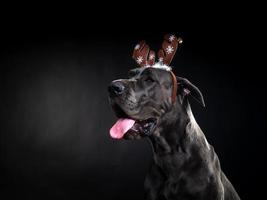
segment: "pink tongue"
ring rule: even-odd
[[[121,139],[126,132],[134,125],[135,121],[135,120],[124,118],[120,118],[112,127],[110,130],[110,135],[112,138]]]

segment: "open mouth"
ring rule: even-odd
[[[119,139],[123,139],[121,138],[128,139],[137,139],[142,137],[151,135],[154,130],[156,126],[157,122],[156,118],[150,118],[143,120],[134,119],[125,114],[125,113],[116,103],[114,106],[113,104],[113,109],[116,115],[119,119],[117,121],[112,127],[110,130],[110,135],[112,138]]]

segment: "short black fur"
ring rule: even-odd
[[[124,90],[118,96],[111,92],[110,98],[112,106],[117,105],[125,112],[127,116],[134,119],[143,120],[153,117],[158,120],[156,127],[149,135],[140,133],[136,138],[147,137],[149,140],[153,149],[153,161],[150,170],[145,179],[146,199],[151,200],[236,200],[240,199],[234,188],[221,169],[219,160],[214,150],[213,146],[208,143],[202,131],[194,119],[188,99],[189,96],[193,96],[201,105],[205,106],[203,97],[199,89],[186,79],[177,76],[178,86],[178,95],[174,104],[171,100],[172,80],[169,72],[164,70],[149,68],[145,69],[135,69],[128,79],[122,79],[112,82],[111,85],[115,83],[123,85]]]

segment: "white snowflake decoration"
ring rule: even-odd
[[[152,53],[149,57],[149,60],[153,60],[155,57],[154,53],[153,55]]]
[[[137,44],[134,49],[137,50],[141,47],[139,46],[141,45]]]
[[[167,54],[171,54],[174,50],[174,48],[173,47],[169,45],[166,49]]]
[[[169,41],[172,42],[175,38],[174,34],[173,36],[172,34],[169,38]]]
[[[135,61],[139,64],[141,64],[143,62],[143,58],[144,57],[140,56],[136,58],[138,59]]]
[[[159,57],[159,62],[163,62],[163,57]]]

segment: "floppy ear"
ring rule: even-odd
[[[180,93],[184,96],[186,96],[190,95],[191,96],[199,103],[204,107],[205,107],[204,99],[202,94],[200,90],[188,80],[185,78],[180,77],[176,77],[177,79],[178,88],[179,92]]]

